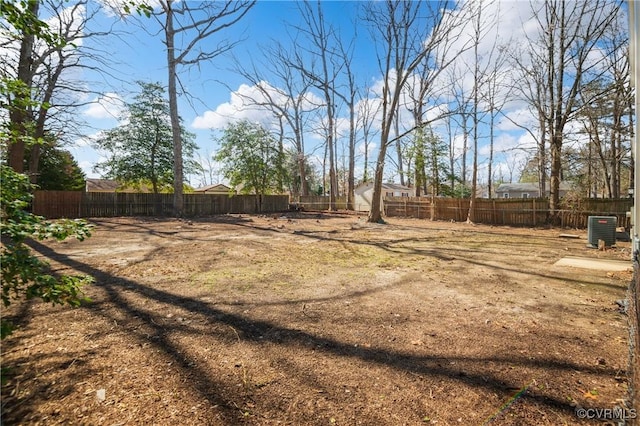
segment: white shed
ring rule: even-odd
[[[371,202],[373,195],[373,182],[368,182],[358,185],[354,190],[354,207],[355,211],[367,212],[371,210]],[[384,197],[390,196],[401,197],[409,197],[413,191],[412,189],[402,185],[390,183],[382,183],[381,200],[381,209],[384,209],[383,203]]]

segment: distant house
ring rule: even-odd
[[[215,185],[210,185],[194,189],[194,193],[213,194],[220,194],[229,195],[231,191],[231,188],[223,184],[213,184]]]
[[[368,182],[357,186],[354,190],[354,207],[356,211],[360,211],[367,212],[371,210],[371,201],[373,197],[373,182]],[[382,183],[381,200],[381,209],[383,209],[383,201],[385,197],[408,197],[414,193],[412,189],[402,185],[389,183]]]
[[[132,185],[125,185],[120,182],[114,180],[104,179],[89,178],[85,180],[85,192],[107,192],[130,193],[152,193],[153,190],[150,184]]]
[[[120,185],[117,181],[106,179],[101,179],[89,178],[85,180],[85,192],[115,192],[119,189]]]
[[[495,192],[497,198],[541,198],[538,183],[504,183],[499,185]],[[560,182],[559,195],[562,198],[566,193],[572,189],[572,184],[569,182]],[[549,183],[547,184],[546,193],[541,197],[549,197],[550,193]]]

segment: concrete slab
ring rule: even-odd
[[[609,271],[625,271],[634,269],[631,259],[627,261],[600,259],[575,257],[564,257],[556,262],[554,265],[561,266],[567,266],[590,269]]]

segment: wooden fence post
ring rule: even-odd
[[[533,198],[532,201],[532,226],[536,227],[536,205],[535,198]]]
[[[497,224],[496,211],[496,202],[494,198],[492,201],[492,222],[493,224]]]

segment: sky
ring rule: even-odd
[[[233,70],[235,60],[246,66],[254,62],[261,71],[264,53],[276,40],[290,49],[295,26],[302,25],[296,2],[259,0],[241,21],[225,30],[223,38],[238,43],[232,51],[200,65],[180,72],[180,80],[188,95],[181,96],[179,104],[180,114],[188,130],[195,133],[200,156],[211,156],[218,148],[213,136],[231,122],[240,118],[267,124],[274,119],[265,111],[243,108],[243,95],[255,95],[257,91],[250,82]],[[85,80],[92,91],[79,113],[85,124],[84,135],[65,148],[70,150],[88,177],[100,177],[92,168],[105,154],[94,150],[91,142],[100,132],[118,126],[124,102],[131,100],[137,89],[135,81],[157,82],[167,85],[166,56],[159,25],[153,18],[117,16],[104,7],[98,11],[89,23],[90,30],[104,31],[107,35],[82,41],[83,46],[99,49],[108,60],[101,72],[86,70],[75,79]],[[380,87],[383,77],[380,72],[369,27],[356,23],[363,3],[356,1],[322,1],[326,21],[337,29],[345,40],[352,40],[355,33],[354,70],[359,85],[372,88],[374,92],[360,102],[375,102],[375,90]],[[531,18],[529,1],[507,1],[485,2],[486,32],[479,47],[481,57],[487,57],[495,43],[516,44],[536,28]],[[504,179],[518,179],[513,174],[515,165],[523,162],[527,153],[521,147],[531,147],[534,142],[529,134],[503,117],[496,122],[494,172],[499,170]],[[523,102],[512,102],[505,109],[504,113],[524,125],[534,121]],[[321,138],[310,130],[306,142],[305,151],[317,166],[322,159]],[[485,181],[488,150],[487,139],[479,140],[480,175]],[[363,141],[357,146],[356,180],[363,175]],[[399,181],[393,161],[386,161],[386,179]],[[197,176],[186,176],[194,188],[209,183]],[[377,152],[377,144],[374,139],[369,143],[370,163]],[[462,74],[460,83],[468,87],[472,84],[469,74]],[[205,41],[203,47],[213,46],[221,40],[213,38]],[[277,86],[276,80],[265,74],[265,84]],[[461,134],[456,132],[457,153],[460,154]],[[340,111],[338,123],[345,124],[346,112]],[[462,36],[451,49],[455,50],[465,42]],[[312,90],[307,96],[320,98],[320,92]],[[89,2],[89,8],[98,8],[99,2]],[[468,51],[462,58],[468,62],[471,58]],[[218,174],[214,179],[223,183],[224,178]],[[435,123],[436,133],[444,129]],[[469,26],[462,33],[470,34],[472,30]]]
[[[240,111],[243,96],[255,95],[256,91],[249,82],[232,69],[236,60],[248,64],[253,60],[257,61],[263,50],[275,39],[288,45],[291,26],[301,24],[298,13],[298,6],[293,1],[264,1],[260,0],[240,22],[226,31],[223,38],[239,42],[232,51],[198,67],[180,73],[180,79],[189,95],[180,99],[180,114],[190,131],[196,134],[196,140],[202,156],[209,156],[216,151],[217,145],[213,140],[213,128],[220,130],[231,121],[244,118],[254,121],[262,121],[267,112]],[[101,159],[100,153],[91,147],[90,140],[101,130],[117,126],[119,113],[125,100],[137,89],[131,82],[138,80],[147,81],[158,81],[165,85],[167,80],[166,58],[161,35],[153,34],[160,28],[153,19],[139,18],[118,22],[118,17],[107,14],[102,15],[97,28],[107,28],[117,23],[115,28],[123,33],[117,37],[111,37],[109,42],[116,67],[122,81],[111,80],[111,86],[105,89],[107,96],[93,98],[95,102],[83,111],[83,115],[93,130],[85,140],[79,140],[69,148],[88,177],[101,177],[92,170],[95,163]],[[327,1],[322,4],[327,21],[342,28],[350,36],[355,31],[364,31],[353,26],[361,4],[357,2]],[[362,74],[364,79],[375,79],[375,69],[370,70],[371,61],[358,60],[355,67],[357,72]],[[369,43],[361,42],[358,48],[361,58],[371,57],[374,53]],[[202,182],[198,177],[191,177],[190,183],[198,187]],[[207,41],[204,45],[217,42],[213,39]],[[309,146],[308,152],[314,151],[315,146]]]

